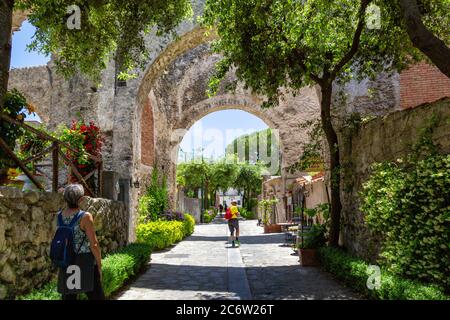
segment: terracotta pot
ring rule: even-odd
[[[264,225],[264,233],[280,233],[282,232],[281,227],[280,225],[274,224],[268,224]]]
[[[303,266],[318,266],[319,262],[317,256],[316,249],[298,249],[298,253],[300,258],[300,265]]]

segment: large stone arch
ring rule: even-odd
[[[211,112],[227,109],[239,109],[253,114],[268,124],[271,128],[279,131],[280,144],[282,148],[282,167],[285,168],[298,160],[300,146],[307,138],[306,132],[299,127],[301,122],[320,117],[320,106],[316,88],[310,87],[300,90],[295,96],[287,92],[283,96],[278,107],[270,109],[261,109],[264,96],[257,96],[239,84],[234,93],[227,92],[224,84],[216,97],[208,97],[207,92],[209,80],[215,70],[216,63],[221,59],[220,55],[210,52],[210,42],[216,36],[205,36],[203,28],[195,28],[175,42],[168,45],[154,61],[142,77],[136,100],[135,119],[133,123],[134,175],[142,180],[152,171],[151,166],[156,165],[163,170],[168,179],[171,194],[175,194],[176,163],[178,147],[186,131],[197,121]],[[235,80],[234,72],[230,72],[225,79],[225,83]],[[153,154],[149,157],[148,150],[154,150]]]

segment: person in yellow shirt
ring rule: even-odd
[[[230,238],[232,242],[232,246],[235,247],[235,244],[240,245],[239,238],[239,219],[238,221],[239,214],[239,210],[237,206],[237,201],[233,200],[232,199],[230,210],[231,214],[231,218],[228,220],[228,224],[230,232]],[[234,234],[236,230],[236,236],[235,238]]]

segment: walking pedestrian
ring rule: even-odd
[[[236,200],[232,200],[228,215],[228,225],[230,232],[230,240],[232,243],[232,247],[238,246],[240,245],[239,236],[239,219],[238,221],[239,214],[239,210],[237,206],[237,202]]]

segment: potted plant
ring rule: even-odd
[[[299,234],[303,238],[301,243],[298,244],[298,252],[300,259],[300,264],[303,266],[316,266],[319,264],[317,256],[316,250],[326,244],[326,235],[325,237],[326,230],[326,226],[323,224],[313,224],[308,230],[304,232]]]
[[[86,176],[94,170],[96,169],[96,162],[89,157],[88,154],[92,155],[96,157],[101,157],[101,151],[104,140],[99,127],[92,121],[86,123],[82,119],[78,120],[73,120],[71,126],[61,125],[58,128],[57,137],[62,141],[66,143],[72,147],[72,151],[63,147],[62,149],[66,156],[77,169],[81,176]],[[95,190],[101,186],[96,186],[95,176],[92,176],[86,181],[92,190]],[[68,180],[74,182],[78,181],[78,178],[70,172]]]
[[[264,233],[280,233],[281,231],[281,226],[276,224],[272,224],[270,219],[273,212],[273,206],[277,204],[278,203],[278,199],[264,199],[259,202],[259,205],[262,209],[262,220],[264,227]]]

